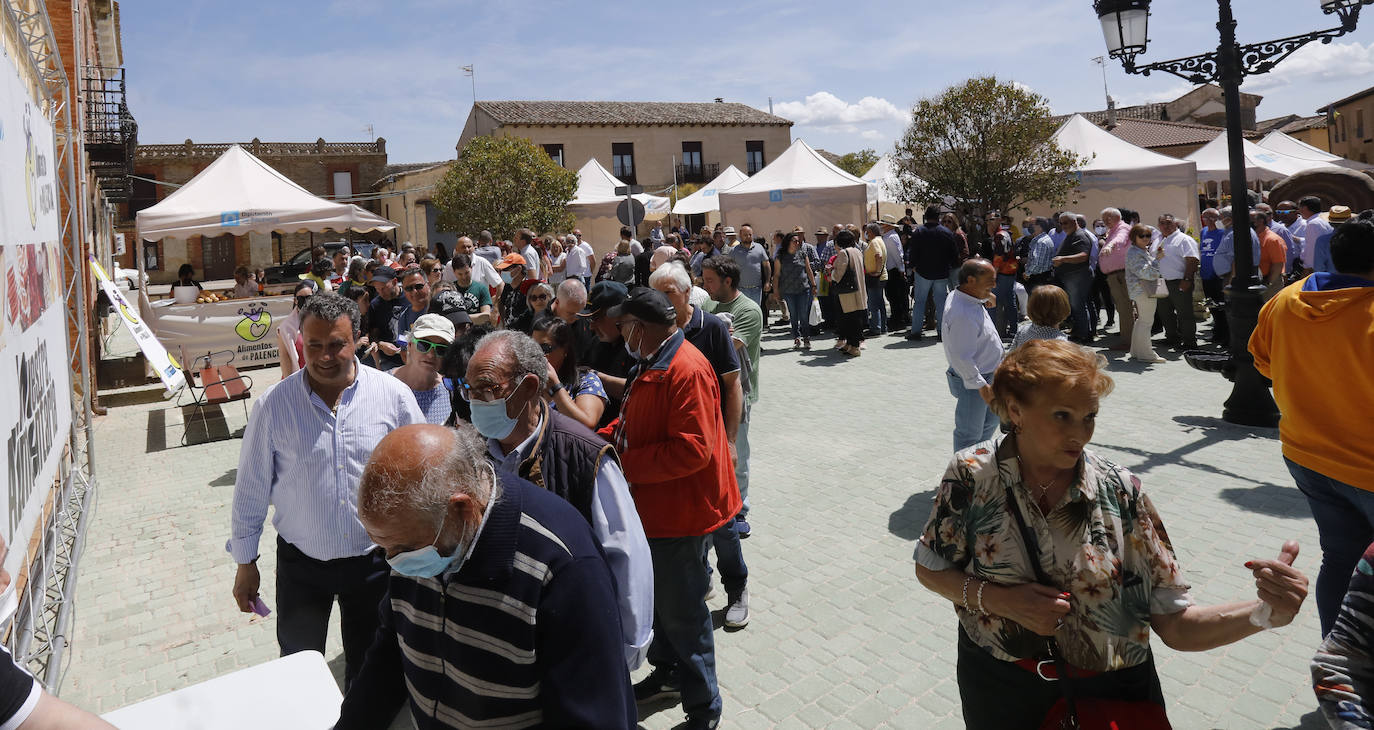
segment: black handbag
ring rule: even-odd
[[[846,294],[853,293],[858,291],[858,283],[853,260],[848,254],[849,249],[840,249],[837,255],[842,255],[846,257],[847,267],[845,272],[838,281],[832,283],[830,290],[832,294]]]

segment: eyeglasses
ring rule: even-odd
[[[459,396],[465,401],[471,401],[490,402],[506,397],[497,393],[506,390],[513,380],[497,384],[475,388],[464,379],[464,377],[457,380]]]
[[[441,343],[435,343],[419,339],[411,338],[410,342],[415,345],[417,352],[422,353],[428,353],[432,351],[438,355],[444,355],[449,345]]]
[[[528,297],[530,301],[547,301],[549,297],[547,294],[539,294]]]
[[[412,292],[418,292],[423,290],[427,287],[427,283],[419,283],[403,287],[405,291]]]

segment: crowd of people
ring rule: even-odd
[[[1015,221],[995,212],[973,222],[932,206],[918,224],[910,215],[760,238],[749,225],[653,232],[641,243],[629,229],[600,261],[580,234],[460,237],[446,262],[423,251],[378,249],[371,260],[320,251],[294,293],[293,313],[278,325],[284,379],[256,398],[241,450],[227,550],[238,567],[231,592],[241,612],[262,612],[259,544],[270,508],[276,533],[276,631],[281,651],[323,650],[332,605],[338,602],[346,668],[339,728],[383,728],[406,701],[419,727],[522,726],[634,727],[642,703],[680,702],[687,727],[715,727],[723,715],[709,601],[719,575],[729,629],[749,625],[750,411],[759,401],[762,341],[772,315],[803,351],[827,328],[839,353],[858,358],[867,339],[890,333],[920,341],[932,327],[943,349],[954,407],[953,453],[914,556],[919,583],[955,605],[958,671],[965,720],[970,728],[1042,727],[1047,718],[1104,711],[1167,721],[1148,634],[1179,650],[1205,651],[1293,621],[1307,595],[1307,578],[1292,565],[1299,546],[1286,540],[1275,557],[1245,563],[1257,586],[1254,601],[1196,606],[1155,505],[1137,477],[1088,448],[1101,403],[1114,387],[1104,356],[1086,347],[1119,323],[1112,348],[1145,363],[1160,362],[1151,330],[1165,332],[1164,347],[1196,347],[1196,283],[1220,306],[1234,261],[1230,209],[1204,209],[1198,240],[1171,214],[1144,226],[1132,210],[1107,208],[1092,222],[1073,211]],[[1350,373],[1374,358],[1374,223],[1306,199],[1251,213],[1252,245],[1270,298],[1250,346],[1282,409],[1284,457],[1317,517],[1323,555],[1316,596],[1325,640],[1313,664],[1322,708],[1333,722],[1368,723],[1362,683],[1371,672],[1368,598],[1345,597],[1374,534],[1374,455],[1363,441],[1374,392]],[[647,662],[653,670],[633,685],[629,674]]]

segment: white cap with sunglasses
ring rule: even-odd
[[[416,320],[410,332],[410,339],[417,343],[417,348],[422,352],[430,350],[429,344],[440,344],[446,347],[454,342],[455,336],[455,329],[453,323],[446,317],[436,314],[424,314]],[[425,345],[418,344],[424,341]]]

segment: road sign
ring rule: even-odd
[[[632,198],[628,198],[620,202],[617,209],[617,217],[621,223],[632,228],[636,227],[641,222],[645,219],[645,206],[639,201]]]
[[[613,192],[617,195],[634,195],[644,193],[644,188],[639,185],[625,185],[615,187]]]

